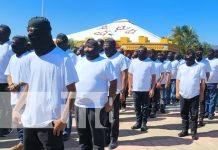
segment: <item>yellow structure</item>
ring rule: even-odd
[[[173,42],[166,38],[162,38],[160,42],[161,43],[153,43],[149,42],[148,37],[140,36],[139,35],[138,42],[131,42],[129,38],[127,37],[121,37],[120,40],[116,41],[117,43],[117,48],[118,48],[122,47],[124,51],[132,51],[136,50],[141,46],[145,46],[148,50],[153,49],[154,49],[158,51],[172,51],[174,52],[179,51],[179,47],[177,45],[173,44]],[[86,41],[87,39],[83,41],[78,41],[76,42],[76,46],[78,47]]]

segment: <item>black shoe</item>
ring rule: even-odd
[[[161,109],[160,112],[164,114],[166,113],[164,109]]]
[[[205,126],[204,122],[203,121],[202,119],[201,122],[200,120],[198,126],[201,127]]]
[[[188,131],[183,131],[178,134],[179,137],[183,137],[188,136]]]
[[[151,113],[150,116],[150,118],[156,118],[156,114],[155,113]]]
[[[213,120],[215,118],[214,115],[210,114],[209,114],[208,118],[209,120]]]
[[[193,134],[192,136],[192,140],[198,140],[198,136],[197,138],[196,134]]]
[[[118,144],[117,145],[117,141],[112,140],[109,145],[109,149],[113,149],[117,148]]]
[[[147,131],[148,129],[147,125],[145,124],[143,124],[141,128],[141,131]]]
[[[137,123],[130,128],[132,129],[140,129],[141,128],[141,124]]]
[[[208,118],[208,114],[206,114],[205,113],[204,118]]]
[[[62,139],[63,137],[63,141],[68,141],[70,139],[70,135],[66,134],[63,134]]]

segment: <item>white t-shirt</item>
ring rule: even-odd
[[[184,59],[180,59],[179,61],[180,65],[185,64],[186,61]]]
[[[75,104],[76,106],[84,108],[103,108],[107,102],[109,100],[108,99],[107,95],[109,90],[108,83],[109,82],[115,80],[116,78],[115,70],[111,62],[107,59],[100,56],[99,57],[93,60],[89,60],[86,58],[82,59],[78,64],[77,62],[76,69],[79,77],[79,81],[76,85],[77,92]]]
[[[105,51],[103,51],[99,53],[100,56],[106,58],[107,58],[106,53],[105,55]]]
[[[209,79],[208,79],[207,83],[218,83],[218,59],[216,58],[215,58],[211,60],[207,59],[209,63],[211,68],[210,75]]]
[[[204,73],[211,72],[211,68],[209,63],[208,60],[205,59],[205,58],[201,58],[203,59],[199,62],[196,61],[197,65],[198,63],[201,68],[201,70],[202,68],[204,72],[206,72]],[[205,80],[206,82],[206,77]]]
[[[11,42],[9,41],[7,42],[2,45],[0,43],[0,83],[7,83],[7,76],[4,74],[7,67],[10,59],[13,54],[14,54],[11,47]]]
[[[146,60],[142,61],[137,58],[132,60],[129,69],[129,73],[131,73],[133,77],[133,82],[132,80],[133,91],[136,91],[147,92],[151,89],[151,85],[152,75],[155,75],[155,66],[154,62],[149,59],[144,59]]]
[[[171,62],[167,60],[166,59],[163,63],[163,67],[165,72],[164,73],[164,79],[162,80],[162,84],[166,84],[167,74],[167,73],[171,73],[172,67]]]
[[[39,57],[33,52],[26,56],[25,64],[22,68],[22,73],[21,82],[28,83],[29,85],[29,90],[27,95],[25,111],[22,115],[21,119],[24,127],[33,128],[38,128],[45,127],[54,120],[60,119],[62,110],[64,108],[66,100],[66,95],[67,90],[66,86],[76,82],[78,82],[78,77],[76,71],[72,62],[70,58],[64,51],[57,47],[49,53]]]
[[[171,79],[176,79],[178,68],[178,67],[180,64],[178,60],[175,60],[171,62],[172,67],[171,74]]]
[[[117,78],[117,89],[116,94],[119,94],[122,88],[122,71],[126,70],[127,68],[128,70],[128,65],[127,58],[125,56],[118,52],[117,51],[114,55],[108,58],[112,63],[115,69],[115,71]]]
[[[77,61],[77,56],[72,50],[68,49],[69,50],[66,50],[67,55],[70,57],[74,65],[75,66],[78,60]]]
[[[12,79],[12,83],[17,84],[21,83],[21,67],[24,65],[25,61],[24,63],[25,57],[30,53],[28,52],[25,53],[18,57],[17,58],[16,54],[13,55],[10,60],[5,72],[5,75],[10,75]],[[25,87],[21,87],[20,92],[11,92],[11,105],[16,105],[16,104],[20,97],[22,92],[23,92],[24,88]]]
[[[180,87],[179,85],[180,90],[179,92],[182,97],[186,99],[190,99],[198,95],[199,95],[200,91],[200,81],[201,79],[205,79],[205,73],[197,63],[195,63],[195,64],[191,66],[187,66],[186,64],[181,65],[179,68],[177,75],[177,80],[180,80]]]
[[[163,67],[163,63],[159,60],[157,59],[155,62],[154,60],[155,66],[156,79],[156,83],[159,81],[161,73],[164,73],[165,72]]]

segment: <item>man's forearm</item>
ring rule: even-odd
[[[115,97],[117,88],[117,79],[116,79],[112,81],[110,81],[109,93],[109,97]]]
[[[129,73],[128,76],[128,82],[129,88],[132,88],[132,74]]]
[[[180,84],[180,80],[176,80],[176,93],[179,94],[180,89],[179,88]]]
[[[18,111],[18,113],[21,109],[26,103],[26,98],[28,91],[28,84],[26,84],[24,90],[21,95],[16,105],[15,106],[14,111]]]
[[[166,83],[169,84],[170,84],[171,77],[171,73],[169,71],[167,74],[167,79]]]
[[[125,92],[127,85],[128,79],[127,81],[128,77],[128,73],[127,69],[123,71],[122,72],[122,87],[121,91],[122,93]]]
[[[156,75],[154,73],[152,76],[152,87],[150,87],[154,90],[156,82]]]
[[[75,99],[76,93],[76,89],[75,84],[70,84],[72,85],[68,85],[67,88],[68,90],[68,94],[65,106],[64,105],[64,109],[61,115],[61,119],[62,123],[67,123],[69,117],[69,113],[72,105]]]

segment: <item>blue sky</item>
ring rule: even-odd
[[[104,0],[45,0],[45,15],[50,21],[53,28],[53,38],[59,33],[62,32],[67,34],[77,32],[94,27],[113,22],[113,21],[121,19],[127,19],[139,26],[161,37],[170,35],[172,27],[176,26],[187,25],[193,26],[199,37],[202,42],[208,42],[214,45],[218,45],[218,0]],[[27,35],[26,29],[28,21],[32,16],[41,16],[41,0],[0,0],[0,24],[6,24],[10,26],[12,30],[12,36],[19,34],[22,35]]]

